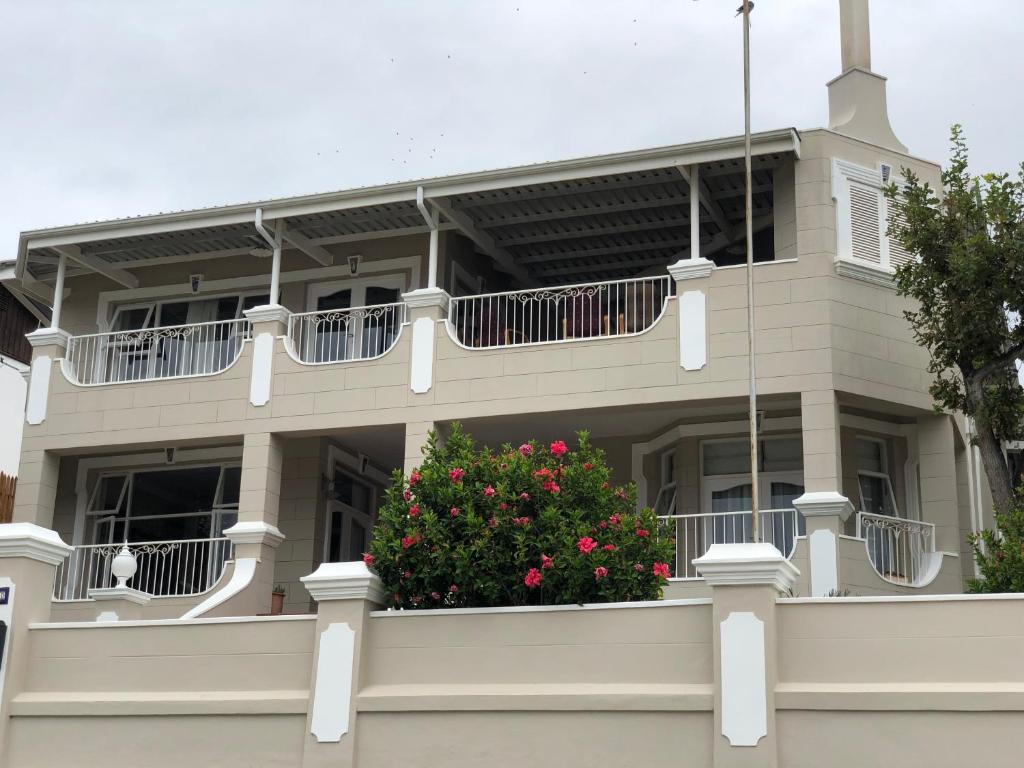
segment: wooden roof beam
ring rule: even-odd
[[[83,254],[79,246],[75,245],[65,245],[61,246],[54,246],[53,250],[84,267],[128,288],[137,288],[139,284],[138,278],[125,270],[111,265],[94,256]]]
[[[476,225],[472,218],[463,212],[453,209],[449,199],[441,197],[432,198],[428,199],[446,219],[455,224],[459,231],[471,240],[485,253],[495,260],[503,271],[514,276],[526,285],[533,285],[535,281],[532,277],[515,259],[512,254],[498,245],[491,234]]]
[[[708,213],[720,231],[724,233],[730,231],[731,226],[725,213],[721,207],[714,199],[705,180],[699,178],[700,174],[698,173],[697,193],[702,206]],[[694,187],[689,168],[684,166],[678,166],[677,168],[690,187],[690,193],[693,194]]]

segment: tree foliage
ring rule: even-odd
[[[1007,512],[996,514],[996,531],[986,530],[970,536],[970,542],[979,571],[980,578],[968,581],[969,592],[1024,592],[1024,505],[1017,500]]]
[[[572,451],[561,440],[544,447],[532,441],[515,448],[506,444],[499,453],[477,448],[457,424],[443,443],[434,432],[429,435],[424,463],[407,478],[397,470],[380,511],[370,552],[363,558],[380,576],[391,606],[406,609],[425,608],[557,604],[658,599],[669,572],[674,543],[659,532],[655,516],[649,509],[636,512],[634,487],[614,487],[602,452],[594,448],[583,431],[578,436],[578,448]]]
[[[1023,437],[1024,393],[1016,378],[1015,359],[1024,356],[1024,324],[1017,321],[1024,309],[1024,165],[1016,178],[1006,174],[971,175],[968,169],[968,148],[959,125],[953,127],[951,162],[942,173],[942,195],[905,168],[903,186],[891,185],[884,192],[898,215],[890,217],[888,233],[918,258],[897,269],[896,282],[899,293],[917,300],[915,309],[905,312],[918,342],[930,350],[931,391],[938,410],[959,411],[974,419],[976,436],[994,502],[999,510],[1009,510],[1014,500],[1014,490],[1002,452],[1002,442]]]

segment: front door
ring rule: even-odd
[[[374,522],[374,492],[372,488],[336,468],[334,478],[332,497],[327,503],[327,520],[328,524],[325,559],[329,562],[341,562],[361,560],[363,553],[368,550]]]

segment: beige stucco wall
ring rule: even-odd
[[[701,766],[733,764],[714,736],[713,702],[716,683],[711,600],[686,603],[547,609],[467,610],[370,614],[361,645],[354,722],[354,766],[516,766],[534,762],[587,766],[633,766],[638,760]],[[24,686],[13,699],[6,766],[101,765],[144,759],[146,765],[208,765],[297,766],[303,764],[315,623],[308,618],[97,625],[36,625],[29,633],[31,649]],[[976,760],[981,737],[988,761],[1012,764],[1024,744],[1019,725],[1024,709],[1024,673],[1017,662],[1024,637],[1024,613],[1019,595],[918,598],[782,599],[766,606],[776,637],[769,646],[779,765],[961,765]],[[714,599],[730,610],[743,610],[746,593],[729,587]],[[745,752],[752,766],[772,765],[760,750]]]

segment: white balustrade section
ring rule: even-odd
[[[675,283],[668,275],[497,293],[452,298],[449,305],[448,330],[457,342],[468,348],[492,348],[635,335],[649,329],[662,315]]]
[[[676,544],[675,562],[672,573],[674,579],[700,579],[699,574],[691,561],[704,555],[713,544],[738,543],[748,543],[752,541],[752,515],[750,511],[704,513],[658,516],[663,534],[674,535]],[[797,510],[790,508],[759,510],[761,541],[772,544],[787,558],[791,558],[794,552],[796,536],[804,535],[804,522]]]
[[[138,568],[135,574],[128,582],[129,587],[156,596],[186,596],[202,593],[213,587],[223,574],[226,562],[234,557],[232,543],[228,538],[211,538],[207,539],[179,540],[128,543],[127,546],[137,560]],[[54,600],[87,600],[89,589],[113,587],[116,581],[111,571],[112,562],[124,544],[97,544],[76,546],[69,557],[57,567],[53,592]]]
[[[935,550],[935,524],[864,512],[859,512],[857,516],[857,537],[865,540],[869,559],[876,573],[885,581],[905,586],[916,586],[931,578],[930,568]]]
[[[289,352],[298,362],[315,364],[374,359],[387,353],[397,341],[402,325],[407,322],[407,306],[403,303],[377,305],[294,314],[289,317],[287,335]]]
[[[251,325],[247,319],[229,320],[75,336],[70,338],[62,365],[65,376],[72,382],[83,385],[93,385],[154,380],[213,374],[229,368],[239,356],[244,341],[251,338]]]

